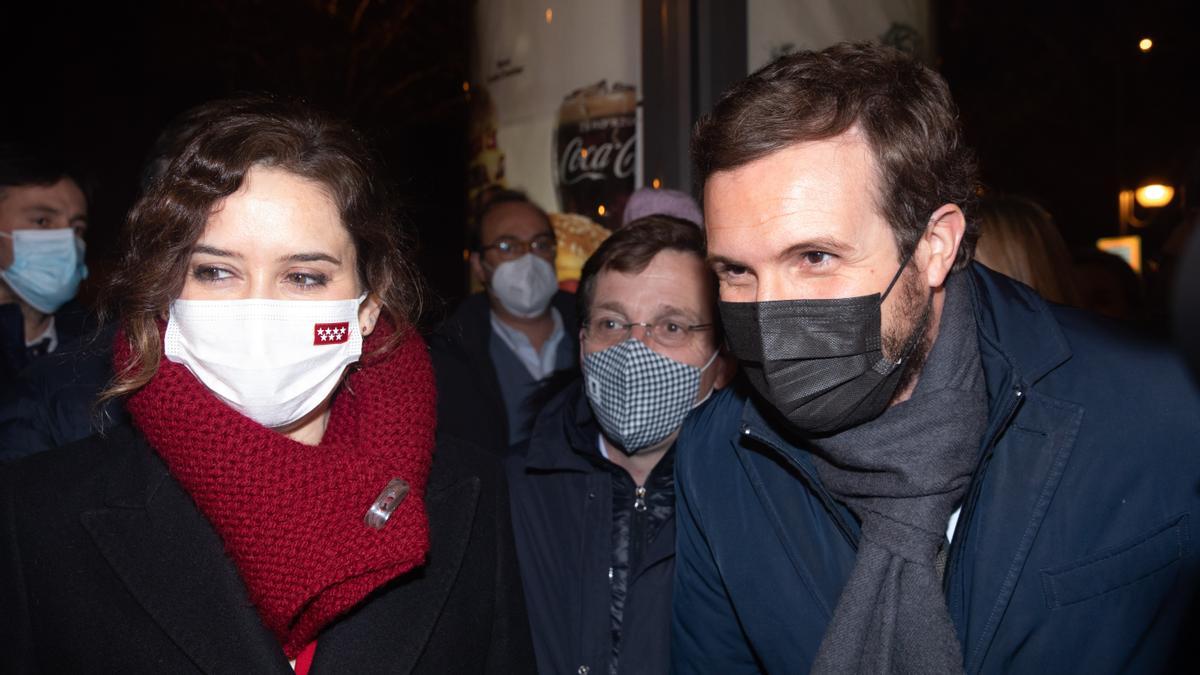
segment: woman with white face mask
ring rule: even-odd
[[[203,672],[530,672],[533,664],[499,466],[472,446],[435,440],[435,389],[426,347],[411,325],[420,301],[419,280],[378,170],[357,133],[300,105],[263,99],[230,100],[182,148],[128,216],[126,253],[109,290],[120,327],[114,357],[116,376],[105,396],[123,398],[134,423],[0,471],[0,634],[6,635],[5,671]]]

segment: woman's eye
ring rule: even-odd
[[[608,331],[615,330],[618,326],[617,321],[610,319],[606,319],[601,321],[601,328]]]
[[[223,280],[232,277],[232,273],[228,270],[218,267],[206,265],[202,265],[195,268],[193,272],[193,277],[200,281],[207,282],[213,282]]]
[[[299,272],[295,272],[288,275],[289,282],[295,285],[303,287],[312,287],[323,286],[328,283],[328,276],[321,274]]]
[[[672,322],[666,322],[663,326],[666,331],[670,333],[674,333],[679,332],[684,330],[684,327],[682,325]]]

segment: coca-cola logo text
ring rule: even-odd
[[[623,179],[631,176],[634,170],[636,134],[632,134],[622,141],[610,141],[585,147],[582,137],[576,136],[568,142],[559,159],[559,177],[562,184],[569,185],[586,180],[603,180],[610,167],[613,176]]]

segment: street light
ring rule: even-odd
[[[1149,224],[1150,220],[1137,217],[1135,210],[1139,205],[1145,209],[1158,209],[1170,203],[1174,195],[1174,187],[1161,183],[1147,183],[1134,190],[1126,189],[1120,191],[1118,196],[1119,216],[1119,222],[1122,234],[1126,234],[1129,228],[1142,228]]]
[[[1137,203],[1145,208],[1159,208],[1165,206],[1170,203],[1174,195],[1174,188],[1168,185],[1157,183],[1140,186],[1135,193]]]

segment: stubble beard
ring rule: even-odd
[[[932,303],[933,293],[925,294],[917,271],[910,268],[903,276],[898,289],[901,293],[900,302],[897,308],[903,325],[885,333],[882,337],[882,350],[885,357],[893,361],[903,357],[904,361],[898,366],[903,370],[896,388],[893,401],[907,392],[922,370],[932,346],[931,334]]]

